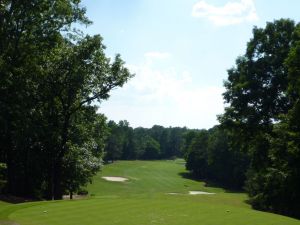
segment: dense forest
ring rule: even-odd
[[[109,98],[110,91],[125,84],[133,76],[125,66],[124,62],[118,53],[113,60],[105,55],[101,35],[89,36],[78,30],[78,24],[87,26],[92,22],[86,17],[86,13],[79,0],[67,0],[51,1],[47,0],[21,1],[5,0],[0,3],[0,193],[37,199],[61,199],[63,194],[72,194],[88,183],[101,168],[103,161],[146,159],[171,159],[175,157],[183,157],[186,161],[186,167],[195,177],[233,189],[244,190],[249,194],[249,203],[256,209],[274,212],[300,218],[300,30],[300,25],[289,19],[281,19],[270,22],[263,28],[254,27],[253,36],[248,42],[245,54],[238,57],[234,66],[228,70],[228,77],[224,84],[226,90],[223,95],[226,107],[223,114],[218,116],[219,124],[209,130],[172,127],[167,128],[157,125],[150,128],[132,128],[126,120],[118,122],[108,121],[104,115],[96,112],[98,103]]]
[[[192,141],[186,155],[188,169],[201,178],[209,178],[230,186],[243,187],[249,195],[251,205],[256,209],[270,211],[300,218],[300,119],[300,106],[299,102],[300,88],[300,24],[296,24],[287,18],[268,23],[265,28],[253,28],[253,38],[247,43],[246,53],[238,58],[234,67],[228,70],[228,78],[224,83],[226,90],[223,95],[226,105],[224,114],[219,116],[220,125],[214,130],[197,135]]]
[[[51,1],[47,0],[25,1],[17,1],[5,0],[0,3],[0,160],[0,173],[2,192],[31,198],[60,199],[64,193],[68,192],[72,193],[78,190],[80,186],[86,184],[100,168],[104,145],[106,122],[104,115],[98,114],[95,102],[109,98],[109,91],[122,85],[132,76],[124,66],[124,63],[118,54],[113,60],[105,56],[101,35],[90,36],[83,34],[74,24],[87,25],[91,23],[85,15],[85,10],[78,0],[67,0]]]
[[[129,160],[142,159],[146,160],[159,159],[171,159],[175,157],[183,157],[183,151],[185,143],[184,136],[187,132],[187,128],[183,128],[175,127],[164,128],[163,126],[155,125],[151,128],[141,128],[143,127],[134,128],[130,127],[128,121],[119,121],[118,124],[113,121],[108,121],[109,134],[106,140],[104,160],[107,161],[112,161],[121,159],[124,160]]]
[[[176,127],[170,127],[166,128],[155,124],[152,128],[132,128],[127,121],[120,121],[116,124],[113,120],[108,122],[109,134],[105,142],[104,155],[103,159],[107,162],[112,162],[115,160],[137,160],[135,159],[150,160],[185,158],[187,169],[192,171],[195,177],[207,180],[226,187],[239,190],[243,188],[245,180],[245,174],[249,164],[249,158],[247,154],[239,151],[231,151],[230,144],[230,135],[219,126],[216,126],[208,130],[202,129],[201,130]]]

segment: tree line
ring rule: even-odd
[[[209,184],[217,185],[234,190],[240,190],[243,188],[247,170],[250,160],[248,155],[231,145],[231,135],[219,126],[216,126],[208,130],[202,130],[198,132],[190,131],[185,135],[185,144],[184,155],[186,162],[186,168],[197,178],[204,180]]]
[[[151,128],[144,128],[140,127],[136,128],[132,128],[126,120],[117,122],[111,121],[108,122],[109,134],[106,141],[105,150],[104,161],[125,160],[132,160],[141,159],[145,160],[164,159],[171,159],[175,157],[183,157],[184,139],[184,135],[188,130],[187,128],[173,127],[164,128],[163,126],[155,125]]]
[[[112,59],[106,57],[104,52],[105,48],[100,35],[91,36],[86,35],[77,28],[79,24],[86,26],[92,22],[85,16],[86,10],[81,5],[80,0],[59,0],[55,1],[45,0],[21,1],[5,0],[0,3],[0,181],[0,186],[3,192],[18,196],[23,196],[33,198],[60,199],[64,193],[72,193],[88,182],[99,169],[102,161],[107,125],[105,116],[97,113],[97,108],[93,102],[108,99],[110,90],[123,85],[133,75],[124,67],[124,63],[119,55]]]
[[[270,211],[300,218],[300,29],[300,25],[289,19],[282,19],[270,22],[263,28],[254,27],[253,36],[248,42],[245,54],[237,58],[235,66],[228,70],[228,77],[224,84],[226,90],[223,95],[226,105],[224,113],[218,117],[220,124],[208,130],[190,130],[185,128],[154,126],[150,128],[131,128],[126,120],[118,123],[111,121],[107,122],[105,116],[98,113],[95,103],[109,98],[109,92],[116,87],[120,87],[133,76],[126,68],[119,54],[113,59],[106,57],[101,35],[89,36],[77,29],[78,24],[88,25],[92,22],[86,17],[85,8],[81,6],[80,0],[39,0],[27,1],[3,0],[0,5],[0,191],[18,196],[49,199],[60,199],[64,193],[74,193],[87,183],[100,168],[103,159],[110,162],[119,159],[163,159],[175,157],[185,157],[187,169],[200,178],[213,181],[228,187],[246,190],[250,198],[249,202],[256,209]]]
[[[216,126],[208,130],[202,129],[189,129],[185,127],[166,127],[155,125],[150,128],[137,127],[133,129],[126,120],[117,122],[111,121],[108,122],[108,135],[105,144],[103,159],[107,162],[113,162],[116,160],[153,160],[166,159],[185,158],[187,169],[193,172],[196,177],[220,184],[226,187],[240,190],[244,184],[246,171],[248,167],[250,159],[245,153],[238,151],[232,151],[230,147],[230,135],[219,126]]]
[[[282,19],[270,22],[263,28],[254,27],[253,36],[248,43],[245,54],[237,58],[235,66],[228,70],[228,77],[224,84],[226,90],[223,95],[226,105],[224,114],[218,117],[220,125],[208,131],[204,131],[192,138],[186,156],[187,168],[199,177],[213,179],[223,184],[245,189],[250,198],[249,202],[254,208],[278,213],[300,218],[300,104],[299,100],[300,92],[300,24],[288,19]]]

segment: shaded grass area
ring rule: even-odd
[[[195,180],[200,182],[204,182],[205,183],[205,187],[218,188],[222,188],[225,192],[230,193],[244,193],[244,191],[240,189],[234,189],[218,183],[219,182],[217,182],[210,180],[202,180],[192,174],[191,172],[186,171],[184,172],[180,172],[179,175],[184,178],[187,179]]]
[[[23,225],[115,225],[151,225],[155,224],[168,225],[269,225],[300,225],[300,221],[286,217],[268,213],[253,210],[244,202],[247,198],[244,193],[229,193],[223,189],[215,187],[207,187],[204,182],[191,179],[181,175],[186,173],[183,163],[180,161],[123,161],[108,165],[98,175],[94,177],[94,182],[87,187],[89,191],[93,196],[88,199],[82,200],[24,203],[13,205],[0,202],[0,218],[13,221],[18,224]],[[102,179],[102,176],[119,176],[129,178],[128,182],[112,182]],[[217,193],[214,195],[201,195],[193,196],[186,194],[191,190],[196,190]],[[169,195],[170,192],[181,193],[177,195]]]
[[[37,199],[27,198],[18,197],[10,195],[0,195],[0,205],[1,207],[1,203],[6,203],[4,202],[14,204],[28,202],[38,201]]]

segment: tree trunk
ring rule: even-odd
[[[55,178],[54,164],[54,160],[52,161],[51,170],[51,182],[50,180],[51,186],[51,200],[54,200],[54,178],[55,180],[54,176]]]
[[[62,199],[63,192],[62,187],[62,162],[59,158],[55,164],[54,173],[54,194],[53,196],[55,200],[59,200]]]
[[[52,200],[58,200],[62,199],[63,192],[62,183],[62,160],[67,150],[68,131],[69,127],[70,120],[70,116],[71,115],[67,114],[64,117],[64,121],[62,129],[61,134],[62,139],[60,144],[60,148],[58,151],[54,151],[56,152],[55,156],[52,160],[52,165],[53,163],[51,174],[51,181],[52,185],[51,190],[51,194]]]

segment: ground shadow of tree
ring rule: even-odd
[[[206,179],[201,179],[198,177],[189,172],[182,172],[178,173],[182,178],[187,179],[193,180],[195,181],[204,182],[204,185],[205,187],[220,188],[224,189],[226,193],[245,193],[245,191],[240,189],[236,189],[229,187],[225,185],[223,185],[214,181]]]
[[[1,221],[0,219],[0,225],[19,225],[19,224],[13,221],[7,221],[9,220]]]
[[[14,196],[10,195],[0,195],[0,201],[3,201],[8,203],[15,204],[29,202],[38,201],[38,199],[27,198]],[[1,225],[1,222],[0,224]]]

